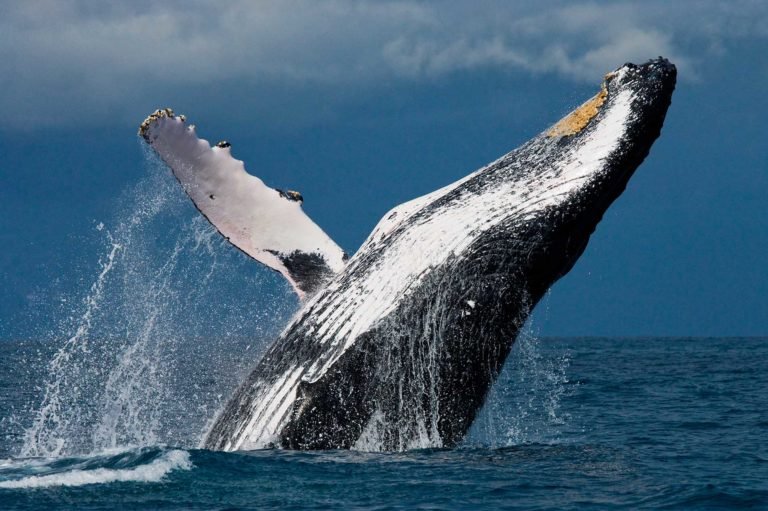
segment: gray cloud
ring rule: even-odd
[[[569,79],[594,81],[604,72],[628,61],[664,55],[674,59],[688,77],[694,77],[704,58],[728,55],[730,41],[742,38],[768,38],[768,8],[764,1],[661,1],[600,3],[547,0],[511,2],[501,1],[463,2],[300,0],[265,2],[244,0],[227,2],[159,2],[137,1],[117,5],[84,1],[18,2],[0,7],[0,57],[5,66],[0,78],[0,127],[58,125],[76,110],[90,114],[118,109],[162,88],[209,85],[240,80],[273,85],[312,85],[353,88],[363,84],[374,88],[379,80],[421,80],[488,67],[514,73],[549,73]]]

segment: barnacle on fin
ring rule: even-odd
[[[302,203],[304,199],[300,192],[290,190],[286,190],[276,189],[280,196],[289,200]]]

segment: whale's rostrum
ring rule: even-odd
[[[142,124],[139,133],[168,165],[196,206],[229,241],[250,256],[285,275],[303,301],[299,311],[221,411],[202,445],[209,449],[234,450],[279,446],[304,449],[357,448],[388,450],[457,445],[469,429],[529,313],[550,286],[573,267],[607,208],[619,195],[658,137],[674,90],[677,70],[661,57],[640,66],[627,64],[607,75],[599,93],[550,128],[513,151],[456,182],[394,208],[384,216],[357,253],[350,258],[300,209],[304,197],[296,192],[272,189],[246,172],[241,162],[232,158],[228,142],[212,146],[197,137],[184,118],[167,109],[155,112]]]

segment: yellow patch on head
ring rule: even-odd
[[[552,127],[546,134],[550,137],[554,137],[571,136],[581,131],[597,114],[607,98],[607,88],[604,82],[599,93],[587,101]]]

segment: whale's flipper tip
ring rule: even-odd
[[[149,115],[140,125],[137,134],[145,140],[145,141],[150,142],[149,135],[149,129],[158,119],[165,118],[177,118],[171,108],[165,107],[167,108],[158,109]],[[181,122],[185,122],[186,118],[183,114],[177,117]]]

